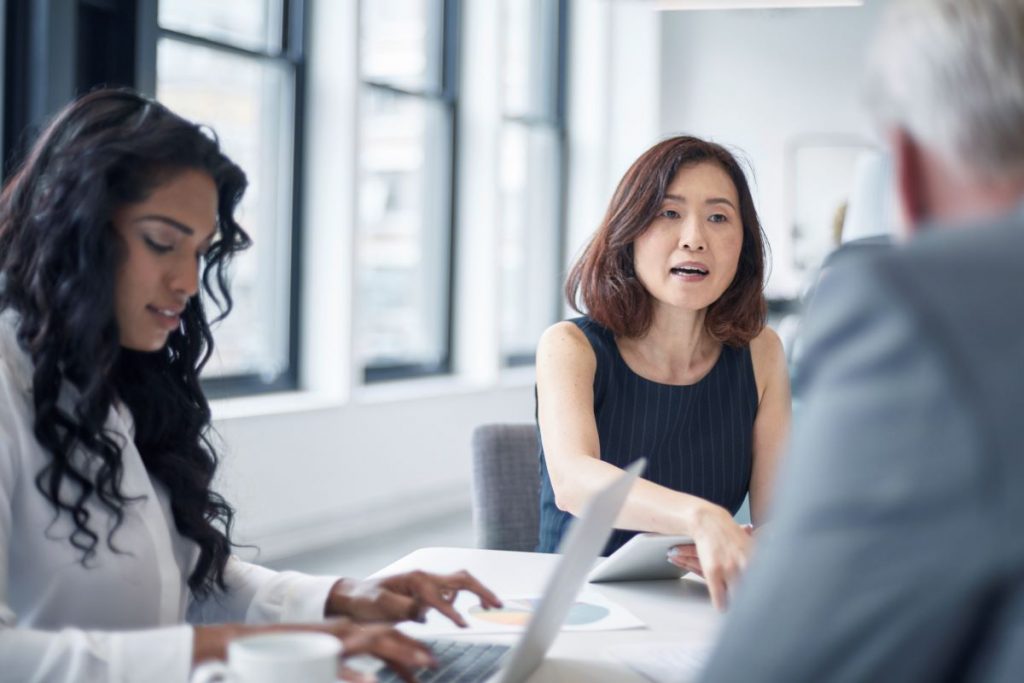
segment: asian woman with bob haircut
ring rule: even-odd
[[[765,325],[766,305],[763,293],[766,244],[746,177],[735,157],[721,145],[683,135],[660,142],[641,155],[619,183],[603,221],[567,277],[566,298],[583,317],[557,323],[543,334],[537,350],[537,412],[541,443],[541,517],[539,550],[553,552],[573,515],[624,466],[641,456],[649,459],[644,479],[634,485],[605,552],[613,552],[638,531],[690,536],[695,543],[676,547],[666,560],[705,576],[715,607],[725,609],[728,594],[746,564],[752,545],[752,532],[732,519],[749,492],[753,523],[762,525],[768,507],[776,463],[790,420],[789,386],[783,349],[777,335]]]

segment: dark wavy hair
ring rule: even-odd
[[[39,490],[53,505],[56,518],[67,513],[75,526],[68,541],[81,552],[83,566],[95,555],[100,538],[87,505],[92,500],[110,512],[115,524],[106,533],[107,547],[118,553],[114,538],[130,499],[121,491],[123,441],[104,427],[116,400],[129,408],[135,423],[135,443],[150,475],[167,487],[177,531],[199,544],[199,560],[188,580],[191,591],[201,596],[224,586],[224,569],[231,550],[232,508],[210,486],[219,460],[210,440],[210,409],[199,382],[200,371],[212,353],[213,339],[201,296],[192,296],[163,350],[150,354],[121,348],[114,306],[116,271],[127,253],[111,222],[117,208],[144,200],[155,188],[186,170],[200,170],[213,178],[218,194],[218,233],[205,258],[201,289],[226,316],[232,305],[226,269],[233,255],[252,243],[233,215],[248,183],[242,170],[223,154],[214,135],[156,102],[129,90],[97,90],[68,105],[50,122],[0,196],[0,309],[17,312],[17,338],[33,362],[34,436],[51,457],[35,478]]]
[[[678,136],[664,140],[644,152],[627,171],[614,193],[602,223],[567,278],[565,293],[571,307],[582,313],[584,308],[591,318],[620,336],[639,337],[646,333],[652,323],[653,307],[650,295],[634,274],[633,243],[647,229],[656,216],[671,182],[681,168],[703,162],[715,163],[727,173],[736,187],[743,230],[743,241],[736,275],[722,296],[708,307],[704,326],[714,340],[734,346],[745,345],[764,329],[766,318],[766,304],[763,291],[767,243],[743,169],[733,154],[720,145],[690,136]]]

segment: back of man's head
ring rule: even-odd
[[[1024,178],[1024,0],[896,0],[888,9],[869,61],[867,83],[868,101],[883,128],[901,130],[956,171],[978,178]]]

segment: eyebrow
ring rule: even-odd
[[[720,204],[727,205],[735,211],[736,208],[732,201],[723,197],[714,197],[706,200],[705,205]],[[682,203],[686,203],[686,198],[675,194],[666,194],[664,199],[670,199]]]
[[[170,226],[186,235],[191,236],[195,234],[195,230],[183,223],[164,215],[158,214],[149,214],[136,218],[133,222],[135,223],[149,221],[160,222]],[[207,239],[203,241],[211,241],[215,236],[217,231],[216,226]]]

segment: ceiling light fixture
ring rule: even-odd
[[[863,0],[650,0],[655,10],[662,11],[697,10],[767,9],[798,8],[850,7],[863,5]]]

